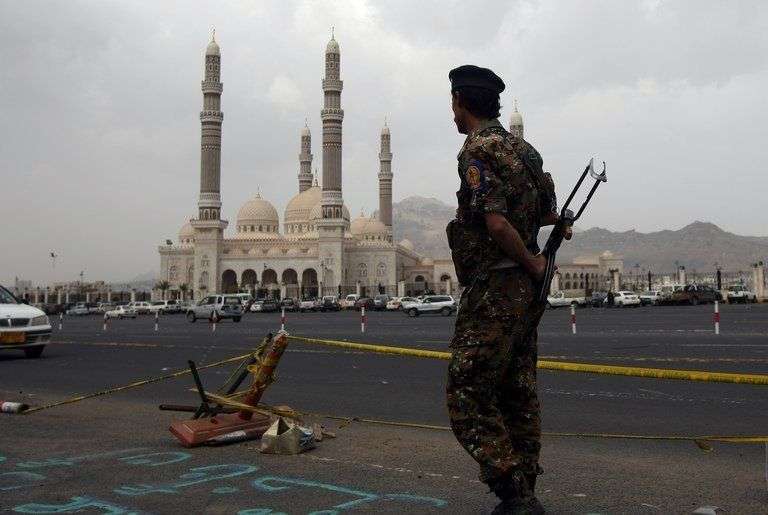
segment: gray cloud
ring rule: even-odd
[[[385,115],[392,129],[396,200],[417,193],[453,202],[457,183],[454,157],[462,140],[452,125],[446,74],[451,67],[470,62],[493,67],[509,84],[502,98],[506,119],[517,97],[526,123],[526,137],[540,150],[563,192],[592,153],[609,161],[610,181],[583,224],[648,231],[706,219],[738,233],[765,234],[764,203],[768,180],[759,170],[765,156],[762,134],[768,118],[763,92],[768,84],[768,13],[761,2],[478,2],[314,2],[234,2],[216,6],[208,2],[0,2],[0,103],[5,121],[0,128],[2,190],[0,280],[7,281],[17,275],[45,281],[53,277],[47,252],[59,251],[58,279],[71,278],[84,269],[88,278],[123,279],[157,267],[156,245],[175,236],[182,223],[194,214],[198,186],[202,56],[212,24],[222,48],[224,125],[222,187],[225,216],[233,220],[240,205],[259,189],[281,211],[296,189],[298,135],[306,116],[312,129],[315,164],[321,163],[320,126],[322,59],[331,24],[335,26],[342,53],[345,200],[353,214],[376,207],[377,138]]]

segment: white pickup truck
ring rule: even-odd
[[[547,298],[547,306],[551,308],[572,306],[571,305],[582,307],[586,305],[587,301],[586,297],[572,297],[566,296],[564,292],[561,291],[557,291],[550,294]]]
[[[755,293],[746,289],[743,285],[735,285],[728,288],[727,293],[727,300],[729,304],[736,303],[753,303],[757,302],[757,298]]]

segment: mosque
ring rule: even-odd
[[[373,294],[416,295],[426,291],[451,294],[458,288],[452,261],[419,255],[409,240],[393,241],[392,218],[392,154],[390,128],[385,125],[381,130],[378,174],[379,208],[376,217],[360,216],[352,220],[343,200],[342,179],[342,125],[345,114],[341,103],[342,88],[339,44],[332,35],[325,52],[325,76],[322,81],[324,106],[321,112],[322,130],[322,184],[312,173],[312,137],[306,124],[300,134],[298,192],[286,205],[281,224],[277,209],[258,193],[238,210],[234,228],[221,215],[220,179],[222,110],[221,50],[213,37],[205,53],[205,70],[202,85],[200,190],[197,216],[181,227],[177,241],[159,247],[161,280],[168,281],[170,296],[198,299],[208,293],[246,291],[277,297],[312,297],[320,295]],[[522,118],[515,112],[513,129],[522,132]]]

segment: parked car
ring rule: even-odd
[[[255,301],[253,297],[250,293],[235,293],[237,294],[230,294],[237,297],[240,299],[244,309],[247,311],[252,305]]]
[[[101,313],[105,313],[108,311],[115,309],[116,305],[114,303],[110,302],[100,302],[102,303],[98,303],[98,312]]]
[[[355,309],[357,300],[359,299],[359,295],[355,294],[348,294],[344,299],[340,301],[340,305],[341,309]]]
[[[670,285],[663,285],[660,290],[660,294],[659,298],[657,302],[659,305],[670,304],[674,304],[673,296],[675,292],[682,291],[685,285],[677,284],[672,284]]]
[[[614,293],[614,306],[618,307],[635,306],[640,306],[641,304],[639,296],[635,293],[630,291],[619,291]],[[606,297],[606,303],[609,301]]]
[[[322,299],[322,303],[320,308],[322,312],[329,311],[340,311],[341,307],[337,296],[324,296]]]
[[[292,298],[284,298],[280,303],[280,307],[284,309],[288,312],[298,311],[298,303]]]
[[[584,306],[588,303],[585,297],[575,296],[568,296],[562,291],[557,291],[550,294],[547,298],[547,306],[551,308],[570,306]]]
[[[746,289],[743,285],[736,285],[729,287],[726,294],[728,303],[751,303],[757,302],[757,298],[755,293]]]
[[[440,314],[444,316],[449,316],[457,311],[456,301],[451,297],[446,295],[429,295],[424,297],[421,301],[411,302],[402,305],[402,310],[411,317],[415,317],[425,314]]]
[[[194,322],[198,319],[206,319],[214,321],[230,318],[235,322],[240,322],[243,312],[242,302],[239,297],[232,295],[225,295],[219,294],[206,296],[188,310],[186,314],[187,318],[190,322]]]
[[[378,311],[382,311],[386,309],[387,302],[390,300],[390,296],[385,294],[379,294],[374,297],[374,309]]]
[[[145,314],[149,314],[151,305],[148,301],[134,301],[128,304],[128,305],[134,309],[138,315]]]
[[[136,318],[138,313],[132,308],[124,305],[122,306],[118,306],[111,310],[106,311],[105,314],[106,318],[115,318],[119,319],[128,318]]]
[[[299,302],[299,311],[303,313],[309,311],[317,311],[318,307],[318,300],[313,298],[305,299]]]
[[[164,301],[156,301],[152,302],[149,308],[149,312],[153,315],[156,311],[160,314],[172,314],[181,312],[181,307],[177,300],[166,300]]]
[[[66,314],[68,316],[82,316],[90,314],[90,309],[86,303],[76,303],[72,308],[67,309]]]
[[[276,301],[271,299],[266,299],[262,300],[257,300],[252,303],[251,308],[251,312],[275,312],[279,310],[278,305]]]
[[[372,311],[375,310],[375,302],[373,298],[367,297],[361,297],[356,300],[354,305],[354,309],[360,312],[363,307],[368,311]]]
[[[707,303],[714,303],[715,300],[719,300],[720,296],[719,293],[708,285],[687,285],[680,290],[676,291],[672,294],[672,302],[675,304],[682,304],[695,305]]]
[[[386,304],[386,309],[394,311],[402,309],[402,306],[404,303],[413,302],[416,300],[414,297],[405,296],[403,297],[394,297]]]
[[[8,290],[0,285],[0,350],[18,349],[23,350],[27,358],[36,358],[41,356],[46,344],[49,342],[52,328],[48,317],[42,310],[28,305],[18,299]]]
[[[599,291],[593,291],[589,301],[592,307],[603,307],[606,303],[607,296],[607,292]]]
[[[661,291],[655,290],[650,291],[646,291],[640,294],[639,296],[642,306],[649,305],[658,305],[661,297]]]

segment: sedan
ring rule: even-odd
[[[259,300],[254,302],[251,306],[251,312],[273,312],[278,311],[278,306],[276,302],[272,300]]]
[[[631,306],[640,306],[641,302],[639,296],[633,292],[629,291],[619,291],[614,294],[614,305],[618,307]]]
[[[369,311],[375,310],[375,303],[374,299],[367,297],[361,297],[356,301],[354,306],[355,310],[359,311],[363,308]]]
[[[137,314],[135,310],[130,307],[126,306],[119,306],[114,309],[105,312],[105,318],[115,318],[119,319],[128,318],[136,318]]]
[[[41,310],[28,305],[18,299],[6,289],[0,286],[0,349],[18,349],[23,351],[28,358],[36,358],[40,357],[46,345],[49,341],[52,330],[48,316]]]

